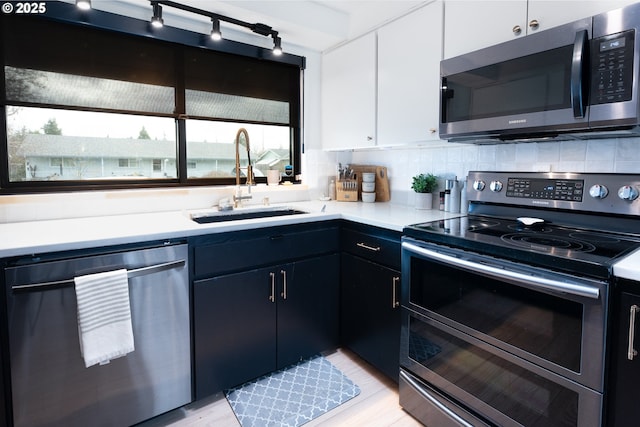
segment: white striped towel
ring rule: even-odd
[[[130,307],[128,281],[126,268],[107,272],[74,277],[78,311],[78,326],[80,341],[80,349],[87,368],[96,364],[103,364],[134,351],[134,342]]]

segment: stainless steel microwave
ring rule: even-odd
[[[638,89],[639,72],[640,2],[632,5],[456,57],[441,61],[440,138],[455,142],[494,143],[504,141],[630,136],[640,134],[640,109]]]

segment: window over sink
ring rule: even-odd
[[[266,181],[266,169],[292,164],[296,174],[300,172],[301,134],[301,71],[304,67],[304,58],[290,55],[283,60],[266,58],[268,50],[228,41],[224,52],[202,41],[200,35],[174,28],[173,40],[161,39],[153,34],[146,22],[93,10],[99,17],[77,25],[64,14],[75,10],[73,5],[62,3],[48,9],[64,17],[0,15],[3,31],[3,90],[0,99],[5,114],[0,117],[6,131],[0,149],[0,161],[8,167],[0,167],[0,193],[189,185],[231,184],[235,182],[235,136],[238,128],[247,128],[250,138],[251,158],[257,182]],[[246,166],[246,149],[242,146],[241,165]]]

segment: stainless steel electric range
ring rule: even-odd
[[[443,426],[493,425],[506,426],[602,426],[605,391],[605,375],[613,262],[640,247],[640,175],[610,174],[491,172],[471,172],[468,177],[469,213],[461,217],[405,227],[402,245],[402,318],[400,404],[426,425]]]

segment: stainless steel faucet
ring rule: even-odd
[[[236,134],[235,143],[235,162],[236,184],[236,192],[233,197],[234,205],[236,208],[240,206],[243,200],[247,200],[252,198],[251,191],[251,185],[253,185],[253,175],[250,154],[250,145],[248,131],[244,128],[240,128]],[[242,194],[242,190],[240,186],[240,158],[239,149],[241,136],[244,136],[244,141],[246,146],[248,161],[246,179],[246,183],[248,190],[248,194],[244,196]]]

